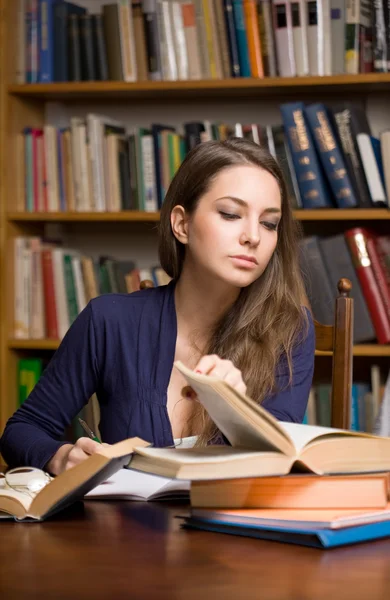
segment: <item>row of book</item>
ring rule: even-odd
[[[55,0],[41,0],[29,3],[19,0],[20,44],[21,48],[17,81],[30,83],[59,81],[108,80],[140,81],[145,80],[192,80],[243,77],[326,75],[378,71],[387,71],[388,65],[386,37],[387,5],[379,1],[374,9],[369,0],[316,0],[300,0],[296,2],[288,0],[120,0],[102,5],[102,11],[91,13],[81,5]]]
[[[14,335],[16,339],[61,339],[76,317],[92,298],[104,293],[130,293],[139,289],[141,281],[149,279],[156,285],[168,283],[170,279],[160,267],[139,270],[131,259],[125,261],[105,256],[94,259],[72,249],[62,247],[36,237],[16,237],[14,241],[15,304]],[[364,228],[348,229],[344,234],[323,238],[313,236],[303,239],[301,246],[301,265],[309,301],[315,318],[321,323],[330,324],[334,322],[334,306],[338,280],[346,276],[352,283],[352,296],[354,300],[354,343],[376,340],[382,344],[390,343],[390,236],[380,236]]]
[[[44,241],[37,237],[15,237],[14,242],[14,287],[15,304],[14,315],[14,338],[19,339],[62,339],[77,316],[85,307],[90,300],[102,294],[113,293],[129,293],[139,290],[141,281],[151,280],[155,286],[168,283],[170,279],[160,267],[153,267],[149,269],[138,269],[133,261],[124,261],[102,256],[95,260],[74,250]]]
[[[385,392],[385,385],[378,365],[374,364],[371,367],[371,377],[369,382],[355,380],[352,385],[351,396],[351,417],[350,430],[371,433],[375,433],[378,426],[378,419]],[[309,395],[308,403],[303,422],[305,424],[326,427],[331,427],[331,393],[332,387],[330,383],[317,383],[312,386]]]
[[[374,231],[361,227],[355,227],[335,236],[321,237],[316,235],[305,238],[301,244],[301,263],[308,297],[315,318],[322,323],[331,325],[334,321],[334,307],[338,281],[345,276],[352,282],[351,296],[354,300],[354,343],[361,343],[375,339],[382,344],[390,344],[390,235],[377,235]]]
[[[42,128],[27,128],[17,136],[18,167],[24,171],[16,179],[21,188],[18,194],[18,210],[33,212],[48,211],[82,211],[115,212],[123,210],[159,211],[173,177],[187,153],[197,144],[209,140],[224,140],[233,136],[246,138],[268,149],[278,161],[284,173],[293,208],[323,208],[388,207],[390,194],[390,131],[381,132],[380,139],[373,136],[364,110],[353,104],[344,104],[332,110],[321,103],[307,105],[297,102],[280,105],[282,124],[268,125],[237,123],[233,125],[203,121],[186,122],[179,128],[169,124],[153,123],[148,127],[138,127],[129,132],[123,123],[103,115],[88,113],[85,118],[70,117],[70,126],[60,128],[47,124]]]

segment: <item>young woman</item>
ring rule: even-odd
[[[173,279],[169,285],[140,291],[129,295],[111,294],[93,299],[73,323],[47,368],[27,400],[8,421],[0,446],[3,456],[10,466],[28,465],[43,468],[56,475],[83,460],[99,448],[99,444],[88,438],[81,438],[73,445],[62,440],[66,428],[95,391],[99,400],[101,416],[100,431],[104,442],[113,443],[125,438],[138,436],[159,447],[172,445],[177,438],[197,436],[197,445],[224,442],[198,401],[186,393],[186,381],[173,366],[174,360],[180,360],[190,368],[220,377],[258,402],[279,420],[299,422],[303,420],[312,379],[314,359],[314,329],[310,313],[304,306],[305,297],[298,263],[296,230],[281,171],[270,153],[253,143],[240,138],[226,141],[202,143],[190,152],[173,179],[162,208],[159,235],[160,264]]]

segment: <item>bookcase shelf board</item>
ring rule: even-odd
[[[293,77],[240,78],[179,81],[145,81],[132,83],[121,81],[93,82],[78,82],[23,84],[12,84],[8,86],[8,92],[13,95],[46,99],[94,97],[96,99],[100,97],[124,96],[140,98],[153,98],[158,99],[164,96],[176,98],[201,94],[208,97],[224,95],[228,92],[231,97],[245,93],[245,95],[273,95],[291,89],[302,94],[313,91],[313,87],[324,93],[339,93],[343,91],[353,92],[388,91],[390,87],[390,73],[366,73],[368,74],[348,75]]]

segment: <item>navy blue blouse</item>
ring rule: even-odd
[[[113,443],[136,435],[160,447],[173,445],[172,431],[167,410],[167,390],[173,366],[177,333],[177,328],[173,281],[169,285],[143,290],[129,295],[123,294],[104,295],[92,300],[73,323],[28,399],[10,418],[0,441],[0,450],[9,466],[29,465],[43,468],[64,442],[63,437],[65,429],[88,401],[93,392],[97,394],[101,411],[100,432],[104,442]],[[293,385],[288,385],[287,361],[283,358],[278,367],[278,386],[283,390],[264,400],[263,406],[279,420],[301,423],[304,416],[313,375],[315,336],[311,316],[308,335],[297,344],[293,353]]]

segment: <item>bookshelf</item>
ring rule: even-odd
[[[277,104],[291,100],[322,100],[326,102],[353,98],[365,107],[374,132],[390,127],[390,115],[387,106],[390,95],[390,73],[317,77],[310,77],[160,82],[90,82],[16,85],[13,81],[13,61],[16,54],[15,39],[12,33],[16,18],[14,3],[0,0],[0,231],[1,256],[0,283],[2,289],[0,331],[0,436],[7,419],[16,408],[16,376],[18,359],[25,356],[52,353],[58,346],[57,340],[13,340],[13,238],[22,235],[43,235],[48,230],[63,236],[65,241],[85,252],[103,248],[114,255],[133,258],[142,267],[156,257],[156,225],[159,219],[159,212],[148,213],[136,211],[119,213],[75,212],[29,213],[16,211],[18,194],[22,193],[15,144],[17,134],[26,126],[42,127],[46,120],[65,108],[81,116],[91,109],[114,116],[130,127],[149,124],[154,121],[179,125],[186,120],[223,120],[233,123],[243,115],[248,122],[268,123],[281,122]],[[384,232],[389,232],[390,209],[325,209],[321,210],[295,210],[295,216],[301,223],[305,233],[342,232],[355,222],[365,223]],[[366,374],[372,362],[385,368],[389,364],[390,346],[366,344],[354,346],[356,371]],[[319,368],[329,369],[329,354],[317,352]]]

